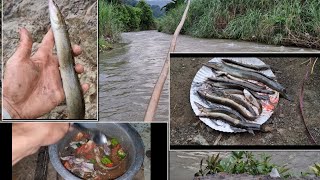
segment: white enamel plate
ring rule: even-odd
[[[191,85],[190,94],[190,101],[193,111],[197,116],[200,112],[194,102],[198,103],[205,107],[209,107],[211,103],[204,100],[198,95],[197,91],[204,82],[209,77],[215,77],[216,73],[212,69],[202,65],[202,67],[195,76]],[[255,120],[250,122],[256,123],[261,125],[267,121],[272,115],[277,104],[279,100],[279,93],[277,92],[269,96],[269,100],[261,100],[262,108],[262,113]],[[231,126],[227,123],[221,120],[217,119],[212,119],[201,117],[199,119],[207,125],[212,128],[219,131],[226,132],[234,133],[239,132],[245,132],[247,130]],[[263,65],[266,64],[259,59],[255,58],[227,58],[247,64],[258,65]],[[270,77],[276,77],[270,69],[261,72]],[[227,59],[225,58],[214,58],[208,62],[221,62],[221,59]]]

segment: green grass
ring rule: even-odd
[[[121,26],[114,17],[114,15],[116,11],[116,7],[113,5],[104,1],[99,1],[99,15],[98,17],[99,27],[98,31],[99,35],[98,45],[99,43],[99,50],[101,50],[111,46],[111,43],[118,41],[120,39],[120,35],[122,27]]]
[[[237,39],[249,41],[253,41],[279,45],[293,45],[320,49],[320,1],[316,0],[300,1],[302,0],[284,0],[280,1],[264,0],[232,0],[228,1],[220,0],[199,0],[192,1],[187,18],[182,33],[196,37],[207,38],[218,38]],[[183,5],[167,13],[158,23],[158,30],[167,33],[173,33],[182,16],[185,6]]]
[[[99,48],[99,52],[102,51],[113,49],[113,48],[112,44],[103,38],[100,37],[98,40]]]

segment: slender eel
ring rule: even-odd
[[[274,94],[274,92],[266,89],[263,89],[262,87],[249,82],[243,82],[230,79],[221,78],[217,77],[209,77],[208,79],[215,82],[229,83],[229,85],[230,87],[233,83],[236,86],[240,86],[245,89],[249,89],[253,91],[259,92],[267,94]]]
[[[288,100],[292,100],[293,99],[286,94],[286,90],[282,85],[275,81],[265,77],[257,73],[251,72],[229,67],[226,66],[221,63],[214,63],[210,62],[210,63],[205,64],[205,66],[209,67],[215,70],[220,71],[226,72],[231,75],[241,78],[254,80],[260,82],[277,91],[286,99]]]
[[[246,119],[240,114],[236,111],[232,110],[234,109],[229,109],[222,107],[218,107],[218,106],[207,108],[196,102],[194,102],[196,106],[197,106],[199,111],[202,113],[212,112],[223,113],[229,115],[229,116],[237,118],[244,122],[246,122]]]
[[[205,83],[210,85],[211,87],[218,88],[222,90],[225,90],[231,94],[243,94],[244,87],[229,83],[218,82],[206,81],[205,82]],[[269,96],[267,95],[258,94],[257,92],[247,89],[255,98],[263,100],[269,100]]]
[[[251,69],[256,70],[266,70],[270,69],[270,66],[268,65],[253,65],[245,63],[244,63],[230,59],[220,59],[224,62],[240,66]]]
[[[227,89],[221,88],[223,89],[217,89],[219,90],[223,90],[225,93],[230,94],[236,94],[243,95],[243,92],[241,90],[235,89],[229,89],[225,88]]]
[[[222,63],[226,66],[233,68],[239,69],[241,70],[248,71],[260,74],[261,75],[266,77],[267,78],[272,79],[270,80],[275,80],[275,77],[272,77],[268,76],[265,74],[257,70],[252,69],[244,67],[230,63],[229,63],[222,61]]]
[[[64,19],[57,5],[53,0],[49,0],[49,7],[51,26],[54,36],[55,44],[59,61],[60,71],[61,76],[63,85],[64,93],[65,93],[68,112],[68,119],[83,119],[85,114],[85,106],[82,89],[79,80],[78,76],[75,71],[74,67],[75,65],[74,58],[72,53],[72,49],[66,24]]]
[[[255,123],[243,122],[235,118],[229,116],[223,113],[213,112],[202,112],[197,116],[202,117],[206,117],[216,119],[223,120],[227,122],[236,127],[241,128],[252,130],[259,130],[261,129],[261,125]]]
[[[256,92],[249,90],[248,91],[256,98],[262,100],[269,100],[269,96],[267,95],[263,95],[259,94]]]
[[[237,111],[243,116],[247,119],[250,120],[255,120],[256,118],[256,116],[252,115],[246,108],[239,104],[235,102],[235,101],[228,98],[222,97],[217,96],[216,94],[211,94],[213,93],[208,92],[208,90],[203,90],[201,89],[197,91],[199,95],[203,97],[209,101],[219,104],[227,106]]]
[[[258,115],[254,110],[251,105],[251,104],[246,101],[243,95],[240,96],[244,98],[243,99],[236,95],[227,93],[226,91],[217,89],[211,89],[211,91],[212,93],[221,97],[229,98],[230,99],[241,105],[247,109],[252,115],[256,116]]]
[[[209,87],[219,90],[222,90],[227,93],[230,94],[239,94],[243,95],[243,91],[239,89],[235,89],[229,88],[225,85],[218,83],[214,83],[211,81],[204,81],[206,82],[204,83],[209,85]]]

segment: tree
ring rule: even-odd
[[[180,5],[184,3],[184,0],[171,0],[173,1],[169,3],[161,8],[161,10],[165,9],[166,12],[169,12],[170,10],[175,8]]]
[[[140,22],[140,26],[141,30],[146,30],[150,29],[154,26],[154,22],[153,15],[151,8],[144,0],[140,0],[136,6],[136,7],[141,9]]]

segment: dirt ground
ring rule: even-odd
[[[223,133],[218,145],[310,145],[312,143],[308,137],[306,129],[300,115],[299,106],[299,95],[301,83],[306,71],[306,64],[300,64],[310,58],[270,58],[260,58],[261,60],[270,65],[279,82],[287,89],[288,94],[295,99],[291,102],[281,98],[279,103],[274,113],[266,123],[268,126],[272,127],[272,131],[266,133],[256,131],[254,135],[247,133]],[[195,115],[191,107],[189,99],[189,93],[192,81],[197,71],[201,68],[201,64],[207,62],[213,58],[203,58],[188,57],[184,58],[171,58],[170,73],[170,145],[186,145],[209,144],[213,144],[217,138],[220,132],[210,128],[200,121]],[[320,144],[320,124],[319,120],[320,116],[320,96],[319,92],[320,86],[320,81],[319,77],[320,71],[320,64],[318,61],[315,66],[313,74],[306,83],[305,87],[304,110],[307,125],[318,144]]]
[[[97,119],[97,44],[97,5],[96,0],[81,1],[77,0],[73,0],[69,1],[65,0],[56,0],[55,2],[58,4],[69,28],[69,34],[71,39],[71,43],[80,45],[83,51],[81,55],[75,58],[76,63],[84,65],[85,72],[79,76],[81,83],[90,83],[90,89],[85,95],[86,112],[85,119]],[[19,41],[19,37],[18,32],[19,28],[25,27],[32,35],[34,43],[33,46],[33,51],[36,50],[42,39],[47,32],[50,26],[50,22],[48,10],[48,1],[19,0],[13,1],[5,0],[3,3],[3,43],[3,63],[4,65],[14,52]],[[65,104],[62,104],[41,118],[47,119],[59,119],[66,118],[66,108]]]

